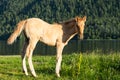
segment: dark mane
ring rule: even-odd
[[[75,18],[62,22],[58,22],[58,24],[68,24],[72,22],[76,22],[75,19]]]

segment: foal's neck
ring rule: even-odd
[[[77,26],[76,28],[76,22],[68,22],[70,23],[62,24],[63,28],[64,35],[63,36],[63,42],[67,43],[67,42],[77,34],[77,29],[76,31]]]
[[[76,26],[76,22],[75,21],[71,21],[71,22],[63,24],[63,28],[65,31],[65,33],[69,34],[67,35],[72,35],[76,33],[77,33]]]

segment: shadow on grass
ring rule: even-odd
[[[1,74],[11,76],[24,76],[24,73],[20,73],[10,72],[2,72],[0,71]]]

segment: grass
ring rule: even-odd
[[[38,76],[39,77],[35,78],[29,72],[29,76],[25,76],[22,72],[21,57],[19,56],[0,56],[0,80],[120,80],[120,54],[111,54],[107,55],[90,53],[92,54],[76,54],[74,53],[70,55],[63,55],[62,66],[61,73],[61,77],[59,78],[56,77],[55,72],[55,64],[56,60],[55,56],[33,56],[33,62],[36,72]],[[27,65],[28,67],[28,64]]]

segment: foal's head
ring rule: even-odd
[[[77,30],[79,35],[80,40],[81,39],[83,39],[84,35],[83,37],[85,23],[86,21],[86,16],[82,17],[84,18],[77,17],[75,18]]]

